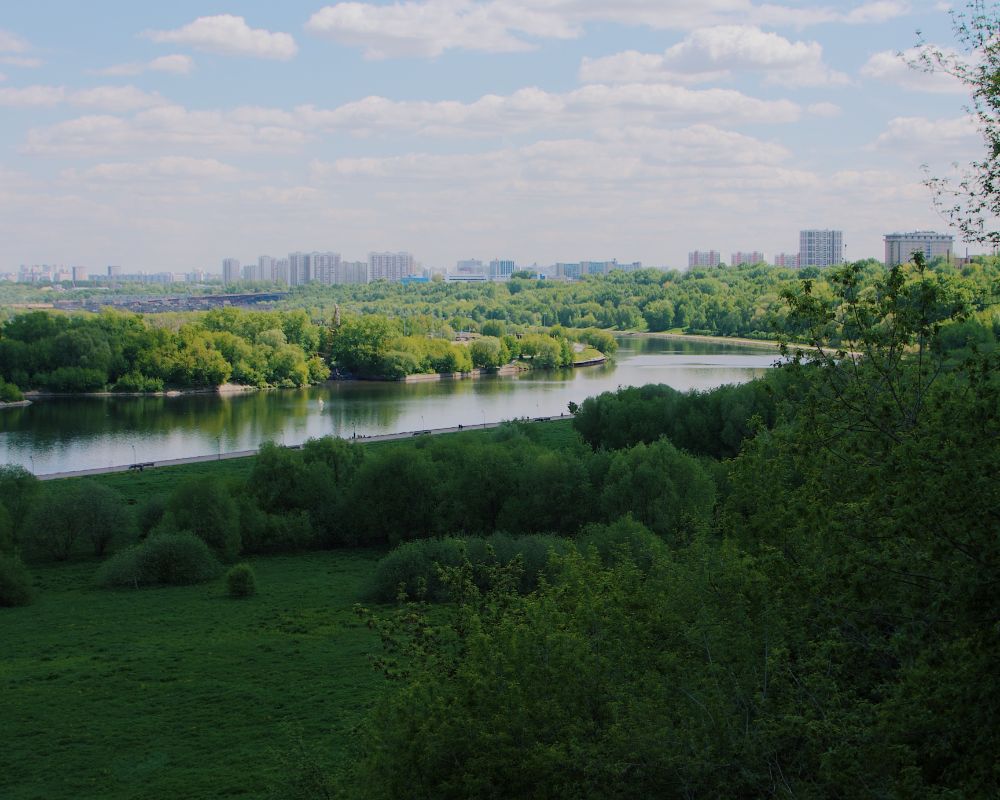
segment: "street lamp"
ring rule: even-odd
[[[35,467],[34,462],[33,455],[29,455],[29,457],[31,465],[31,471],[33,475],[35,472]]]
[[[137,464],[137,458],[136,451],[134,443],[132,443],[131,446],[133,453],[133,465]]]
[[[483,425],[484,431],[486,428],[486,424],[487,426],[486,419],[486,414],[485,410],[482,410],[483,420]]]
[[[221,447],[221,436],[217,436],[218,450],[218,460],[221,460],[221,453],[222,455]]]

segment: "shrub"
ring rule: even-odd
[[[25,523],[21,536],[24,545],[33,553],[56,560],[66,560],[74,554],[78,541],[88,540],[95,555],[102,556],[113,540],[128,537],[133,525],[130,510],[117,491],[90,480],[76,480],[65,486],[49,487],[31,510]]]
[[[449,598],[449,589],[441,580],[440,567],[459,567],[466,559],[472,565],[475,582],[483,589],[488,588],[490,567],[507,565],[519,557],[522,563],[519,591],[527,593],[536,589],[541,578],[548,574],[550,554],[554,551],[562,554],[574,546],[569,540],[549,535],[532,535],[512,537],[502,533],[497,533],[485,538],[448,538],[419,540],[400,545],[381,560],[368,584],[366,595],[372,600],[389,602],[397,598],[401,589],[408,598],[441,601]]]
[[[648,571],[657,556],[667,551],[665,543],[645,526],[633,519],[630,514],[608,524],[589,524],[581,530],[577,543],[584,555],[590,547],[595,550],[605,566],[612,566],[625,557],[642,570]]]
[[[205,541],[223,561],[234,562],[241,550],[241,538],[239,524],[239,508],[224,484],[216,480],[192,479],[181,485],[173,494],[168,502],[169,520],[163,519],[163,530],[189,531]]]
[[[24,606],[30,603],[32,598],[32,584],[30,575],[25,568],[19,557],[13,554],[0,553],[0,607]]]
[[[157,525],[163,517],[167,507],[167,497],[163,495],[150,495],[139,507],[137,514],[137,522],[141,536],[147,536]]]
[[[256,580],[254,571],[249,564],[244,562],[236,565],[229,569],[226,575],[227,590],[230,597],[235,598],[245,598],[256,594]]]
[[[140,587],[158,585],[185,585],[203,582],[217,576],[222,568],[204,541],[189,532],[155,534],[142,543],[119,552],[102,565],[97,574],[97,582],[106,587],[127,586]]]
[[[24,399],[23,394],[15,384],[5,382],[1,377],[0,379],[0,402],[18,402]]]

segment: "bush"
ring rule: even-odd
[[[167,505],[167,497],[163,495],[150,495],[139,507],[137,514],[137,522],[141,536],[146,536],[156,527],[163,517],[166,511]]]
[[[244,562],[236,565],[229,569],[226,575],[227,590],[230,597],[235,598],[245,598],[256,594],[256,580],[254,571],[249,564]]]
[[[663,541],[645,526],[634,520],[630,514],[609,524],[589,524],[581,530],[577,543],[584,556],[591,547],[596,551],[604,565],[610,567],[624,558],[630,561],[643,571],[649,570],[657,556],[665,552],[667,548]]]
[[[0,607],[24,606],[30,603],[32,598],[32,584],[30,575],[19,558],[13,554],[0,553]]]
[[[130,538],[133,527],[131,512],[118,492],[91,480],[75,480],[66,485],[50,486],[29,513],[21,534],[21,540],[29,553],[61,561],[69,559],[76,551],[78,541],[88,541],[95,556],[102,556],[114,539]]]
[[[0,402],[18,402],[24,399],[23,394],[15,384],[5,382],[1,377],[0,379]]]
[[[208,544],[223,561],[232,562],[238,557],[242,546],[239,524],[239,507],[224,484],[217,480],[193,479],[183,484],[173,493],[168,503],[168,513],[162,522],[162,529],[169,532],[182,531],[192,532]]]
[[[374,601],[389,602],[397,599],[401,589],[408,598],[440,601],[449,599],[449,589],[441,580],[440,567],[458,567],[467,560],[472,565],[475,582],[483,589],[489,588],[489,567],[507,565],[519,557],[523,561],[519,589],[524,594],[534,590],[542,577],[548,574],[550,553],[554,552],[564,553],[574,546],[569,540],[550,535],[531,535],[516,537],[498,533],[485,538],[448,538],[419,540],[400,545],[381,560],[368,584],[366,596]]]
[[[104,587],[131,586],[136,588],[158,585],[189,585],[209,580],[219,574],[221,566],[204,541],[189,532],[155,534],[141,544],[130,547],[116,554],[101,566],[97,574],[97,582]]]

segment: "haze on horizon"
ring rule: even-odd
[[[949,78],[913,72],[896,54],[915,45],[918,28],[928,42],[948,48],[953,42],[945,3],[890,0],[843,3],[647,0],[608,4],[584,0],[419,0],[415,2],[239,2],[225,11],[199,0],[150,5],[108,0],[87,3],[49,0],[3,9],[0,27],[0,271],[41,262],[146,270],[217,269],[222,257],[252,258],[299,249],[337,250],[347,259],[364,258],[370,250],[409,250],[427,266],[450,266],[460,258],[513,258],[522,263],[613,258],[682,267],[693,250],[796,252],[800,227],[844,229],[847,258],[881,257],[884,232],[917,229],[949,230],[933,209],[920,165],[939,175],[981,153],[982,142],[964,110],[965,91]]]

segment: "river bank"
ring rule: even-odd
[[[781,342],[774,340],[755,339],[740,337],[731,337],[715,335],[674,333],[666,332],[626,331],[619,335],[636,338],[646,337],[650,338],[697,341],[715,344],[724,344],[754,347],[771,350],[780,348]]]

